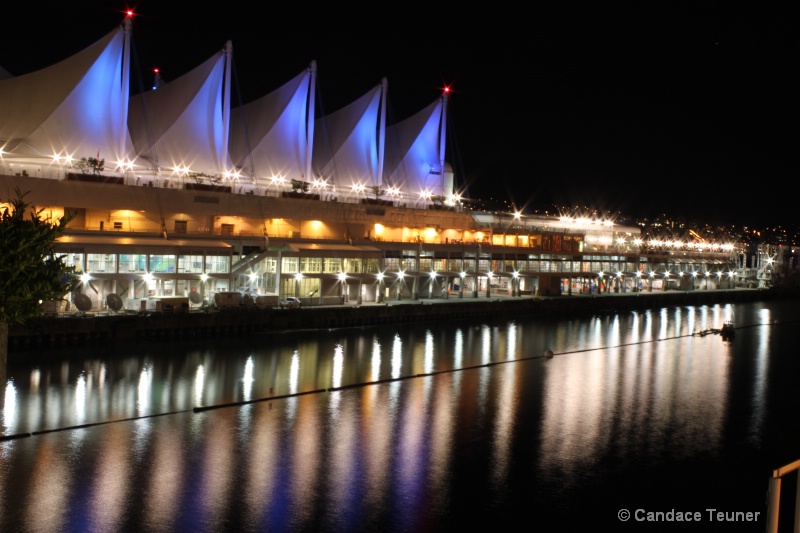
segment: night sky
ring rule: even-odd
[[[448,157],[468,197],[492,197],[532,209],[561,205],[578,205],[636,216],[665,213],[712,222],[757,226],[794,223],[797,216],[798,138],[798,23],[790,2],[614,2],[526,4],[525,10],[499,9],[488,2],[472,9],[452,2],[436,7],[406,3],[372,3],[370,7],[314,7],[309,3],[289,3],[217,2],[212,10],[186,3],[149,0],[134,5],[132,92],[151,85],[153,67],[160,68],[166,81],[177,78],[220,50],[229,38],[234,45],[233,106],[253,100],[279,87],[316,60],[318,67],[318,112],[328,114],[350,103],[387,77],[389,123],[405,118],[437,99],[445,85],[451,85]],[[108,0],[3,5],[3,27],[0,33],[0,65],[15,76],[53,64],[97,41],[121,22],[126,4]]]

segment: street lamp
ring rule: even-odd
[[[519,274],[517,271],[513,271],[512,274],[512,297],[517,296],[519,296]]]
[[[487,298],[490,298],[491,294],[491,281],[493,276],[493,272],[489,271],[487,274],[487,290],[486,294]]]
[[[378,283],[378,292],[377,297],[376,299],[377,303],[382,303],[384,298],[383,289],[384,273],[380,271],[377,275]]]
[[[429,299],[433,299],[433,290],[434,282],[436,278],[437,275],[435,271],[431,271],[430,273],[430,277],[429,294]]]
[[[347,289],[347,285],[346,281],[347,275],[343,272],[338,273],[338,278],[341,284],[342,288],[343,302],[347,302],[349,299],[349,295]]]
[[[460,273],[460,277],[459,298],[463,300],[464,292],[464,285],[466,274],[466,272],[462,271]]]
[[[405,274],[402,270],[397,273],[397,277],[398,279],[395,284],[397,288],[397,300],[401,300],[401,289]]]
[[[302,273],[298,273],[294,275],[295,279],[295,297],[299,298],[300,290],[300,282],[303,277]]]

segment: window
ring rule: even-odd
[[[180,255],[178,258],[178,272],[203,273],[203,256],[199,255]]]
[[[120,272],[146,272],[147,256],[144,254],[121,254],[120,257],[119,268]]]
[[[176,256],[172,255],[150,255],[150,271],[162,273],[170,272],[175,272],[176,262]]]
[[[115,272],[116,268],[116,254],[87,254],[87,270],[91,272]]]
[[[206,266],[205,273],[228,273],[230,269],[230,256],[207,256],[205,262]]]
[[[186,234],[187,232],[187,221],[182,221],[176,220],[174,223],[174,232],[178,234]]]

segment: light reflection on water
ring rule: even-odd
[[[566,507],[591,500],[614,511],[627,502],[614,499],[633,494],[617,477],[640,475],[642,466],[662,469],[657,480],[639,479],[638,488],[653,501],[669,506],[666,473],[681,472],[674,484],[687,481],[698,457],[739,464],[744,437],[756,453],[769,446],[763,434],[781,423],[768,424],[771,394],[769,373],[782,354],[771,335],[794,328],[772,329],[775,317],[800,319],[793,307],[741,306],[735,314],[757,327],[743,329],[731,345],[714,335],[690,335],[717,326],[734,312],[731,306],[676,308],[564,320],[408,327],[396,331],[344,330],[301,336],[270,337],[263,342],[225,343],[180,355],[151,353],[116,359],[77,359],[10,367],[2,418],[6,435],[168,413],[172,414],[46,434],[0,443],[0,530],[16,530],[23,523],[33,530],[228,531],[456,530],[488,519],[496,528],[526,515],[546,522]],[[715,476],[705,476],[681,490],[703,506],[721,505],[710,486]],[[736,491],[741,502],[761,511],[765,479]],[[194,413],[191,408],[308,392],[320,392]],[[337,390],[329,389],[389,378],[397,380]],[[782,437],[800,447],[798,434],[781,432]],[[551,360],[541,357],[547,348],[557,353]],[[612,485],[599,496],[591,488]],[[727,460],[731,444],[737,451]]]

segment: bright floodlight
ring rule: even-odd
[[[206,282],[209,278],[208,274],[204,273],[200,276],[201,281]]]
[[[88,283],[91,279],[91,277],[89,273],[85,272],[80,276],[81,281],[84,283]]]
[[[429,274],[432,279],[435,279],[437,275],[438,274],[434,271],[431,271],[430,274]]]
[[[341,271],[338,275],[338,279],[341,281],[345,281],[347,277],[346,273],[342,272]]]

